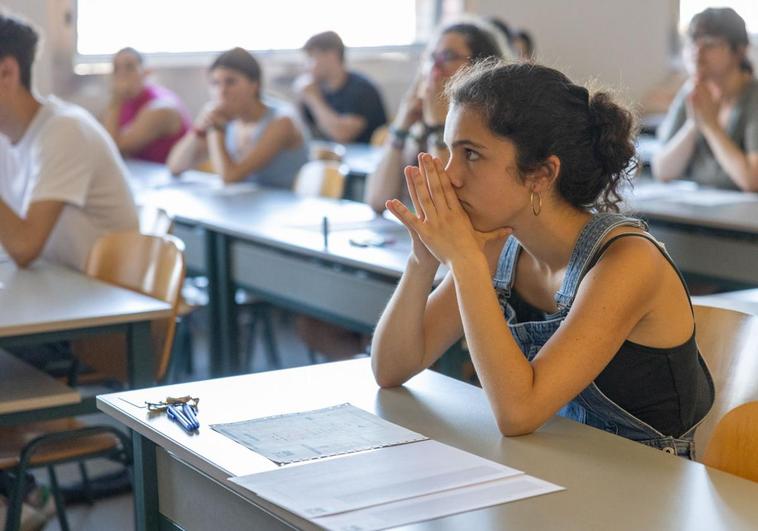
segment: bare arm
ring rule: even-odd
[[[703,127],[703,134],[719,164],[732,180],[743,192],[758,192],[758,153],[745,153],[729,136],[717,122]]]
[[[349,143],[354,141],[365,129],[367,124],[366,119],[359,115],[353,114],[340,114],[330,107],[324,99],[320,92],[317,89],[312,91],[308,91],[303,94],[302,99],[303,103],[307,106],[313,116],[318,128],[335,141],[341,143]]]
[[[281,117],[272,121],[253,148],[237,162],[233,160],[226,149],[224,132],[214,128],[208,134],[208,147],[213,168],[222,178],[227,183],[241,181],[248,175],[264,167],[282,150],[289,146],[297,143],[297,137],[302,142],[301,135],[296,129],[291,119],[287,117]]]
[[[207,157],[208,149],[206,138],[200,137],[196,131],[190,130],[174,145],[170,152],[166,163],[170,171],[173,175],[177,175],[196,166]]]
[[[38,258],[64,207],[64,202],[48,200],[31,203],[25,218],[20,217],[0,199],[0,243],[19,267],[25,267]]]
[[[693,154],[698,134],[698,129],[693,120],[687,120],[683,126],[678,130],[676,134],[661,147],[654,156],[651,162],[651,167],[653,175],[657,180],[668,181],[682,177]]]
[[[109,107],[104,118],[104,125],[122,153],[126,155],[137,153],[151,142],[162,137],[177,133],[181,127],[181,117],[176,109],[166,106],[154,106],[141,109],[133,121],[124,128],[119,128],[118,121],[121,105],[113,102]]]

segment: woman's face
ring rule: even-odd
[[[454,75],[457,70],[468,63],[471,55],[471,51],[466,42],[465,38],[460,33],[454,32],[449,32],[442,35],[436,44],[425,65],[431,82],[437,84],[445,81]]]
[[[115,56],[113,60],[113,76],[112,80],[114,89],[122,98],[132,98],[138,95],[144,85],[144,81],[146,74],[144,69],[138,58],[133,54],[128,51],[124,51]]]
[[[732,49],[728,41],[721,37],[704,35],[686,42],[684,48],[684,58],[689,74],[703,79],[718,80],[740,68],[742,57],[740,53]]]
[[[513,227],[523,215],[531,215],[530,192],[528,181],[522,182],[518,175],[515,146],[511,141],[497,136],[490,131],[481,112],[464,105],[455,104],[450,107],[445,125],[444,139],[450,151],[450,158],[446,168],[463,208],[468,214],[475,229],[482,231],[489,231],[504,227]]]
[[[237,117],[258,98],[258,90],[259,86],[258,82],[252,81],[246,76],[239,71],[223,67],[217,67],[210,72],[210,86],[211,98],[219,104],[222,111],[231,118]]]

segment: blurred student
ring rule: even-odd
[[[520,61],[525,62],[530,62],[534,60],[535,47],[534,40],[528,31],[521,29],[513,33],[511,44],[513,50]]]
[[[307,135],[294,111],[281,103],[262,98],[262,71],[258,62],[247,50],[235,48],[219,55],[209,67],[209,78],[211,99],[197,117],[192,128],[172,149],[167,163],[173,174],[195,167],[209,158],[213,169],[226,183],[247,181],[278,188],[291,188],[298,171],[307,160]]]
[[[306,121],[312,129],[313,137],[343,143],[369,143],[375,130],[388,122],[380,94],[372,82],[360,74],[347,70],[345,63],[345,47],[339,35],[332,31],[328,31],[312,36],[302,48],[307,55],[307,73],[296,80],[295,87]]]
[[[111,98],[109,105],[103,117],[103,123],[124,156],[159,163],[165,163],[171,148],[190,128],[191,120],[185,107],[174,93],[166,88],[146,81],[151,71],[145,68],[143,56],[135,49],[128,47],[117,52],[113,58],[113,72]]]
[[[31,26],[15,17],[0,15],[0,244],[16,264],[24,268],[39,257],[83,270],[91,247],[100,236],[108,232],[138,229],[138,221],[134,202],[126,180],[126,168],[112,140],[100,124],[82,108],[64,102],[54,97],[42,98],[33,94],[31,74],[39,36]]]
[[[635,152],[632,113],[616,104],[607,93],[591,93],[556,70],[535,64],[489,61],[461,71],[446,87],[450,104],[444,135],[450,154],[447,165],[426,153],[419,156],[417,165],[404,169],[414,211],[394,198],[386,205],[408,230],[413,244],[405,271],[375,330],[371,352],[374,377],[381,387],[399,386],[437,361],[453,343],[464,337],[498,429],[507,437],[534,431],[556,414],[682,457],[693,458],[693,432],[713,404],[714,386],[696,343],[694,316],[685,283],[665,248],[647,233],[644,222],[618,213],[619,195]],[[436,288],[432,285],[440,264],[448,268],[447,276]]]
[[[749,42],[744,20],[731,8],[709,8],[694,16],[689,25],[684,52],[690,78],[678,93],[658,131],[658,136],[664,144],[652,161],[653,174],[658,179],[665,181],[680,178],[687,178],[704,185],[727,189],[758,192],[758,82],[753,76],[753,67],[746,55]]]
[[[462,67],[489,57],[510,57],[504,38],[495,27],[481,19],[468,19],[442,26],[428,47],[416,78],[404,97],[390,130],[390,135],[384,147],[384,153],[376,169],[367,179],[364,200],[377,212],[383,212],[386,200],[403,195],[403,167],[414,162],[419,152],[426,151],[440,158],[443,162],[447,160],[448,151],[442,136],[449,104],[443,92],[446,81]]]

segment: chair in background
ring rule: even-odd
[[[711,438],[701,460],[705,465],[758,482],[758,401],[753,401],[741,405],[728,412],[718,423],[712,433]]]
[[[334,161],[320,160],[316,160],[306,163],[300,170],[293,186],[293,191],[299,195],[309,197],[318,197],[341,198],[343,194],[347,172],[344,166],[338,162]]]
[[[698,449],[706,449],[716,425],[727,412],[744,403],[758,399],[758,316],[749,315],[738,311],[706,306],[695,305],[696,339],[702,355],[709,367],[715,386],[715,400],[710,412],[698,427],[695,434],[695,445],[698,461],[700,457]]]
[[[89,481],[83,460],[98,457],[109,457],[128,465],[131,452],[128,439],[119,431],[107,426],[86,426],[74,417],[22,426],[0,429],[0,470],[6,470],[15,481],[7,488],[12,494],[5,531],[17,530],[20,523],[21,508],[27,471],[36,468],[47,468],[61,527],[65,531],[69,529],[54,467],[63,463],[78,462],[86,492]],[[169,302],[172,308],[172,316],[152,323],[151,332],[156,359],[155,368],[156,379],[161,380],[165,374],[171,352],[179,295],[185,272],[182,242],[173,236],[153,236],[131,231],[104,235],[94,245],[87,262],[86,273],[103,281]],[[126,383],[126,339],[122,333],[74,342],[72,346],[76,356],[84,359],[100,373]]]

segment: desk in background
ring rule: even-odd
[[[685,272],[740,286],[758,286],[758,195],[734,191],[701,189],[691,182],[678,182],[666,184],[643,180],[635,184],[633,192],[628,196],[626,210],[646,220],[649,224],[652,233],[663,242],[679,267]]]
[[[175,525],[189,529],[314,529],[313,525],[229,482],[226,478],[274,469],[272,462],[210,429],[209,425],[324,407],[347,402],[429,437],[566,487],[565,491],[417,524],[418,529],[546,529],[575,530],[598,529],[629,530],[649,529],[664,530],[699,529],[735,531],[753,529],[758,518],[758,484],[704,466],[556,416],[534,434],[504,439],[497,428],[483,390],[427,370],[401,387],[381,390],[375,384],[368,359],[364,359],[99,396],[98,408],[133,430],[139,482],[135,491],[143,510],[138,519],[138,529],[176,529]],[[199,416],[202,425],[198,435],[190,435],[163,416],[148,418],[145,410],[136,406],[147,400],[189,394],[200,397]]]
[[[10,262],[0,263],[0,347],[40,344],[85,337],[89,335],[122,332],[126,334],[130,385],[135,388],[154,385],[154,358],[150,336],[150,321],[170,317],[171,309],[167,303],[124,289],[101,282],[69,269],[39,261],[27,269],[18,269]],[[94,397],[62,406],[13,412],[0,416],[0,426],[96,412]]]

